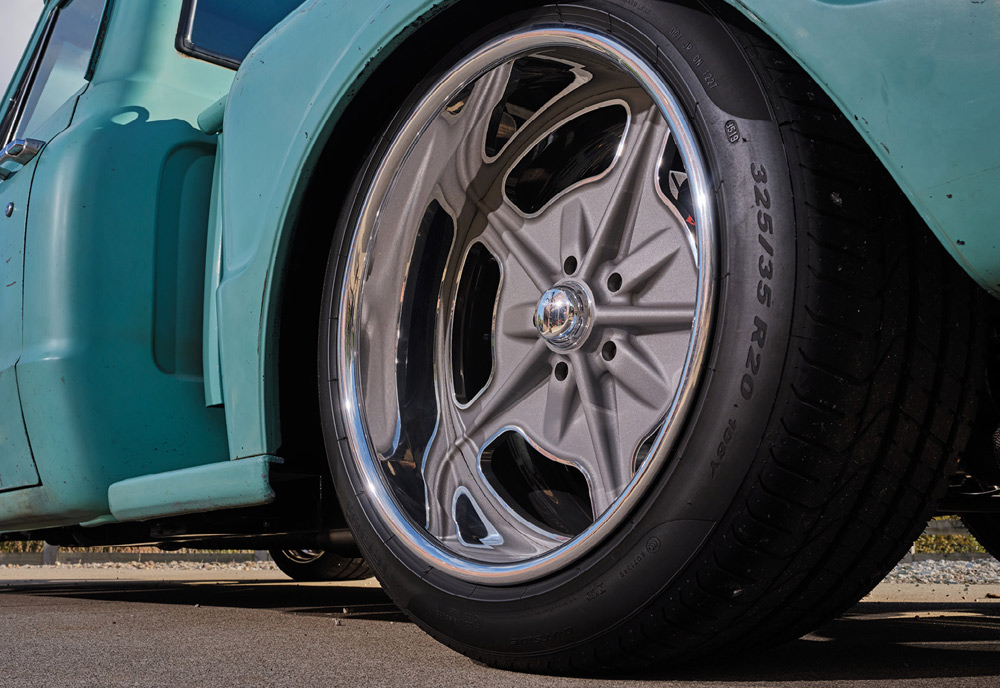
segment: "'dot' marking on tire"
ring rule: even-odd
[[[603,582],[598,582],[587,591],[585,595],[587,601],[593,601],[607,592]]]
[[[723,432],[722,441],[719,442],[717,449],[717,459],[710,462],[713,479],[715,477],[718,470],[721,466],[726,454],[728,446],[732,441],[736,430],[736,418],[730,418]]]
[[[546,644],[559,639],[572,635],[574,628],[570,626],[559,630],[547,633],[532,636],[513,638],[509,639],[512,646],[535,645]]]
[[[445,607],[441,606],[436,610],[439,618],[456,626],[474,629],[478,629],[482,627],[482,621],[480,617],[473,613],[451,607]]]
[[[739,142],[741,137],[738,126],[735,120],[728,120],[725,124],[725,132],[730,143],[734,144]]]
[[[654,539],[658,543],[659,541],[654,538],[647,542],[644,548],[636,553],[628,562],[626,565],[619,570],[618,574],[620,578],[624,578],[632,573],[652,554],[656,552],[659,548],[658,544],[650,549],[650,544]]]

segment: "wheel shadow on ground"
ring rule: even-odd
[[[802,639],[741,654],[730,649],[724,656],[716,652],[708,663],[704,658],[689,665],[625,675],[604,676],[636,684],[667,681],[774,684],[809,681],[838,682],[1000,676],[1000,601],[944,603],[859,603],[849,612]],[[380,588],[346,584],[299,584],[282,581],[108,581],[24,583],[0,588],[0,606],[6,594],[140,603],[270,610],[288,614],[399,622],[409,622]]]
[[[284,613],[382,621],[409,622],[407,618],[380,588],[331,583],[317,584],[300,584],[283,581],[222,581],[206,579],[180,582],[168,581],[98,581],[28,584],[0,588],[0,601],[4,594],[16,594],[139,603],[213,607],[228,607],[279,611]]]
[[[630,677],[639,680],[653,680],[780,683],[794,681],[833,681],[838,682],[1000,676],[1000,602],[906,603],[862,602],[842,616],[801,639],[773,647],[720,657],[716,652],[711,661],[665,671],[648,672]]]

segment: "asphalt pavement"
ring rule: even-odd
[[[800,640],[746,656],[734,651],[693,666],[592,680],[530,676],[494,670],[475,663],[433,641],[394,607],[373,580],[339,584],[296,584],[274,570],[233,567],[175,569],[151,568],[0,567],[0,686],[340,686],[460,686],[464,688],[520,686],[783,686],[878,686],[991,687],[1000,686],[1000,585],[883,585],[845,615]]]

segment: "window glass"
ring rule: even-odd
[[[182,18],[180,44],[182,50],[234,67],[238,65],[257,42],[280,21],[301,4],[303,0],[188,0],[186,7],[186,22]]]
[[[43,8],[42,3],[36,0],[4,0],[3,15],[4,38],[0,43],[0,91],[7,89],[8,84],[16,71],[20,58],[32,35],[33,30]]]
[[[57,111],[87,85],[86,78],[92,52],[103,15],[105,0],[73,0],[58,11],[55,24],[32,82],[14,138],[46,138],[41,133],[47,130],[46,123]]]

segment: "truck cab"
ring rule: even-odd
[[[3,161],[0,165],[0,273],[0,315],[5,323],[0,333],[0,529],[15,537],[46,528],[44,536],[71,544],[124,541],[162,541],[194,535],[317,532],[331,515],[321,510],[322,459],[290,467],[271,454],[230,453],[225,406],[220,389],[215,298],[221,267],[220,211],[215,198],[223,109],[238,66],[252,46],[299,3],[295,2],[115,2],[111,0],[49,0],[7,94],[2,122]],[[290,483],[289,498],[313,508],[297,509],[294,523],[276,515],[274,481]],[[205,511],[225,512],[209,527]]]

